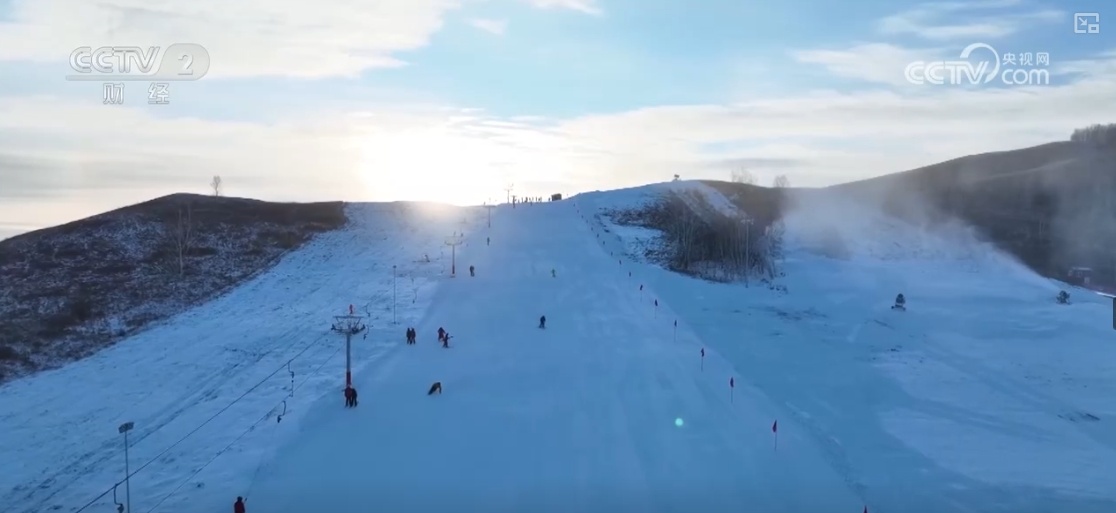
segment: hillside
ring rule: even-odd
[[[1116,149],[1075,142],[1057,142],[1029,148],[969,156],[909,171],[831,187],[824,190],[881,206],[888,212],[918,223],[935,222],[945,217],[956,217],[979,229],[982,234],[1041,274],[1064,279],[1067,268],[1078,266],[1095,269],[1097,284],[1116,285],[1116,254],[1111,249],[1116,242]]]
[[[279,257],[309,241],[315,234],[341,227],[346,221],[341,203],[287,204],[251,200],[179,194],[163,197],[63,225],[20,235],[0,242],[0,382],[82,358],[152,324],[212,298],[272,265]]]
[[[918,226],[938,225],[957,219],[976,229],[982,238],[992,242],[1042,275],[1066,280],[1069,267],[1093,268],[1093,288],[1116,288],[1116,253],[1111,249],[1116,243],[1116,149],[1070,140],[1028,148],[968,156],[912,170],[816,189],[791,188],[783,189],[720,181],[702,181],[756,221],[757,226],[766,226],[783,216],[788,209],[833,201],[852,202],[876,208]]]

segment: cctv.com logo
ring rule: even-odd
[[[1002,56],[990,45],[983,43],[975,43],[966,47],[961,53],[958,60],[944,61],[914,61],[905,68],[905,77],[911,84],[920,85],[928,84],[935,85],[976,86],[989,84],[998,79],[1003,85],[1016,86],[1050,85],[1050,71],[1042,66],[1049,66],[1049,54],[1044,53],[1006,54]],[[979,50],[985,50],[975,54]],[[1001,70],[1001,62],[1004,66]]]

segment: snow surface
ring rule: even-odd
[[[137,421],[131,438],[132,512],[228,512],[235,495],[245,495],[250,513],[345,511],[818,512],[1023,512],[1116,510],[1116,352],[1109,300],[1074,289],[1072,306],[1054,304],[1060,285],[1036,276],[968,236],[964,229],[921,230],[848,205],[828,205],[790,215],[783,293],[759,284],[712,284],[640,263],[641,247],[654,243],[654,231],[609,225],[600,211],[641,204],[668,190],[708,191],[699,183],[683,182],[580,195],[560,202],[496,207],[488,230],[483,211],[453,211],[417,220],[394,205],[352,205],[350,227],[320,237],[283,260],[275,269],[223,297],[86,360],[0,387],[0,499],[13,511],[75,511],[123,477],[121,421]],[[354,340],[354,375],[361,405],[351,410],[342,407],[343,340],[328,331],[328,318],[352,302],[373,313],[369,338]],[[457,250],[458,277],[446,277],[445,235],[464,227],[467,242]],[[392,264],[398,264],[398,325],[391,325]],[[439,348],[434,333],[440,325],[453,334],[452,349]],[[405,326],[418,327],[419,345],[402,344]],[[889,309],[897,292],[907,295],[908,312]],[[86,511],[110,511],[111,491]],[[432,382],[443,382],[444,395],[426,396]],[[293,358],[295,396],[285,362]],[[709,195],[717,209],[734,208]],[[412,304],[410,276],[419,290]],[[547,330],[536,328],[545,313]]]

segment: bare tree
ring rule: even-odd
[[[170,235],[175,251],[179,276],[185,275],[186,259],[193,246],[196,235],[192,221],[192,207],[188,202],[184,206],[180,206],[177,213],[177,221],[170,230]]]
[[[779,175],[774,179],[773,186],[776,188],[786,188],[790,187],[790,183],[789,178],[785,175]]]
[[[210,186],[212,189],[215,197],[221,196],[223,191],[223,183],[222,179],[219,175],[215,175],[212,180]]]
[[[742,167],[741,169],[732,171],[730,177],[731,182],[748,184],[753,185],[756,183],[756,178],[750,171]]]

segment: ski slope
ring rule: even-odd
[[[418,327],[419,344],[401,347],[390,359],[355,378],[361,401],[355,410],[342,409],[340,395],[321,402],[305,421],[303,434],[262,471],[249,500],[253,510],[273,512],[338,511],[565,511],[726,512],[752,508],[765,511],[860,511],[862,501],[812,442],[800,435],[787,435],[777,453],[771,428],[777,411],[765,395],[739,382],[731,397],[728,383],[734,369],[711,349],[707,351],[703,370],[698,345],[674,341],[671,308],[661,303],[656,314],[648,296],[641,300],[627,269],[598,244],[588,225],[580,220],[574,201],[500,208],[493,214],[492,245],[486,247],[483,233],[476,231],[459,255],[459,269],[476,265],[476,278],[463,274],[445,284]],[[442,326],[454,336],[450,350],[439,347],[435,333]],[[443,382],[444,394],[430,397],[425,393],[433,381]],[[691,341],[695,335],[680,327],[678,338]],[[536,327],[541,314],[549,319],[545,331]]]
[[[879,216],[862,206],[818,205],[789,217],[783,293],[758,284],[712,284],[677,275],[640,261],[641,248],[653,242],[653,233],[610,223],[602,210],[633,206],[674,188],[697,190],[721,211],[736,208],[716,192],[691,181],[580,195],[562,202],[497,207],[487,229],[483,209],[423,209],[411,204],[349,205],[350,225],[319,237],[265,274],[221,297],[80,362],[0,387],[0,500],[14,512],[115,510],[112,486],[125,476],[119,423],[131,420],[131,512],[226,512],[237,495],[247,496],[249,513],[329,511],[704,511],[980,512],[1116,512],[1116,351],[1109,300],[1073,289],[1073,306],[1053,304],[1060,285],[1034,275],[958,230],[931,233]],[[343,409],[343,338],[327,330],[331,318],[351,305],[370,318],[371,330],[354,341],[354,375],[361,406]],[[463,229],[467,240],[456,251],[458,277],[448,278],[451,257],[444,236]],[[440,325],[453,334],[452,349],[440,348],[434,334]],[[898,291],[909,299],[905,314],[888,308]],[[403,344],[405,327],[418,328],[418,346]],[[441,397],[424,394],[435,380],[445,385]]]
[[[787,216],[788,250],[779,284],[787,288],[785,295],[753,282],[752,287],[704,283],[646,265],[641,282],[669,302],[702,342],[718,349],[749,382],[781,405],[780,418],[822,445],[831,465],[841,470],[865,496],[871,512],[1116,512],[1116,372],[1116,334],[1111,329],[1111,300],[1039,277],[971,237],[963,227],[946,227],[930,232],[889,219],[863,206],[836,201],[832,204],[814,203]],[[694,184],[680,183],[576,196],[602,243],[616,253],[640,254],[654,236],[643,229],[612,225],[600,210],[637,205],[673,187],[695,188]],[[906,294],[909,310],[903,314],[889,309],[897,292]],[[1071,290],[1074,305],[1056,305],[1052,299],[1062,287]],[[715,191],[705,190],[712,204],[724,208]],[[827,258],[836,242],[844,258]]]

